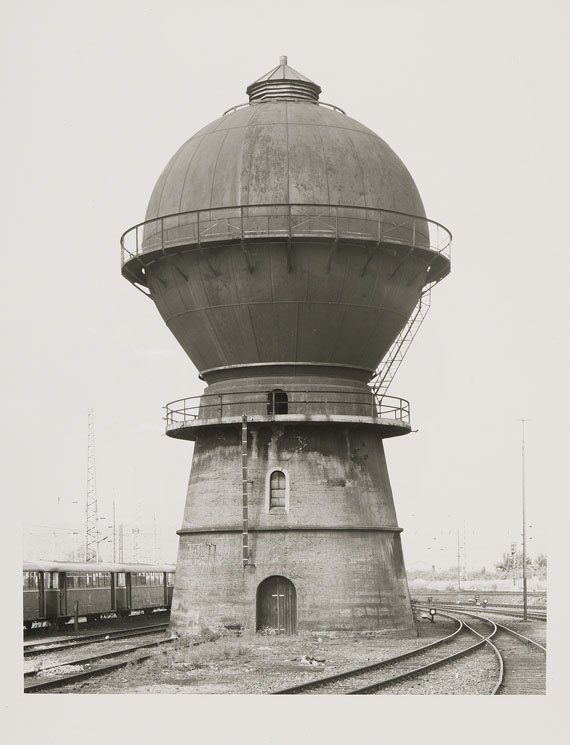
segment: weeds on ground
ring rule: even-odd
[[[220,661],[233,660],[250,654],[255,646],[260,646],[260,636],[252,632],[243,632],[238,636],[230,633],[216,634],[207,633],[196,637],[177,640],[168,649],[164,649],[160,652],[148,663],[150,671],[157,672],[195,669],[213,664]],[[270,641],[264,638],[263,643]]]

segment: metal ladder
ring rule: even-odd
[[[369,383],[375,396],[379,398],[385,395],[396,373],[431,306],[431,288],[435,282],[426,286],[407,323],[401,331],[382,360],[375,374]]]

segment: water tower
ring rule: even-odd
[[[179,548],[171,624],[181,635],[207,627],[271,628],[290,633],[300,630],[412,630],[413,620],[397,522],[382,440],[407,434],[411,428],[407,401],[385,395],[389,383],[429,305],[430,288],[449,273],[449,232],[426,217],[418,190],[404,164],[381,138],[337,107],[319,101],[320,87],[290,67],[283,56],[277,67],[247,87],[249,102],[231,109],[185,142],[166,166],[152,193],[145,220],[122,235],[124,276],[151,299],[207,385],[202,396],[167,404],[167,435],[195,442]]]

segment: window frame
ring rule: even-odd
[[[290,498],[290,483],[289,474],[286,469],[279,467],[273,467],[267,471],[265,483],[265,513],[274,515],[279,514],[285,514],[289,512]],[[284,506],[277,506],[271,507],[271,476],[276,472],[282,473],[285,479],[285,502]]]
[[[267,416],[285,415],[289,413],[289,395],[284,389],[276,388],[269,391],[267,395]]]

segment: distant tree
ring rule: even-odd
[[[545,576],[547,572],[547,556],[541,552],[536,558],[533,563],[533,567],[539,575]]]
[[[501,573],[508,574],[515,568],[515,561],[516,555],[510,552],[504,552],[501,560],[495,564],[496,569]]]
[[[522,555],[522,551],[516,549],[516,544],[511,544],[511,548],[509,552],[503,553],[501,560],[494,565],[500,574],[509,575],[514,573],[518,570],[522,571],[522,566],[523,562]],[[546,556],[542,554],[533,562],[531,556],[526,554],[526,564],[527,570],[531,570],[531,572],[546,573]],[[538,565],[539,557],[541,563]]]

